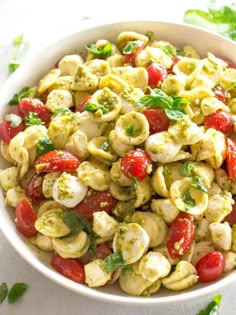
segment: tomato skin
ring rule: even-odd
[[[35,169],[37,173],[44,172],[55,172],[59,171],[64,172],[76,171],[81,162],[80,159],[71,153],[67,151],[61,150],[55,150],[47,153],[41,156],[35,161],[34,166]]]
[[[18,127],[13,127],[11,126],[11,122],[6,120],[4,117],[0,124],[0,139],[7,143],[9,143],[10,142],[12,138],[14,138],[17,134],[25,129],[25,122],[23,121],[20,123]],[[16,116],[18,116],[17,114]]]
[[[83,284],[85,283],[85,273],[83,264],[77,259],[71,258],[62,258],[59,254],[55,253],[54,253],[51,260],[51,266],[57,271],[61,274],[70,279],[76,282]]]
[[[122,172],[127,178],[132,179],[134,177],[139,181],[145,178],[148,174],[148,169],[152,164],[151,165],[151,160],[148,154],[144,151],[140,149],[136,149],[129,152],[121,159],[121,170]]]
[[[96,248],[94,252],[92,252],[88,251],[86,254],[81,257],[80,258],[83,264],[86,264],[93,261],[97,259],[101,259],[103,260],[107,257],[113,253],[106,243],[102,243]]]
[[[202,257],[197,263],[196,265],[196,269],[199,277],[199,281],[202,282],[210,282],[215,280],[219,278],[223,272],[224,271],[225,263],[225,259],[224,255],[220,252],[218,251],[214,251],[216,252],[211,252]]]
[[[48,124],[51,120],[51,114],[48,110],[43,103],[43,102],[38,99],[34,98],[25,98],[21,100],[18,105],[18,112],[20,116],[24,116],[30,112],[36,113],[41,120],[46,124]]]
[[[84,112],[83,108],[86,103],[91,99],[91,95],[89,95],[87,96],[81,100],[81,101],[77,107],[76,106],[76,111],[79,112]]]
[[[227,134],[233,131],[233,119],[231,113],[223,111],[218,111],[214,113],[209,115],[205,118],[204,124],[206,128],[213,128],[225,134]]]
[[[30,179],[27,184],[25,189],[26,193],[27,196],[31,198],[33,202],[39,202],[45,199],[44,194],[43,196],[42,188],[43,176],[39,174],[34,174]]]
[[[214,96],[219,100],[225,104],[228,104],[229,100],[228,92],[221,87],[222,86],[218,86],[212,91],[214,92]]]
[[[228,222],[230,226],[231,226],[236,223],[236,197],[233,198],[233,199],[235,203],[232,206],[232,211],[224,218],[223,222]]]
[[[193,241],[195,228],[194,223],[190,215],[186,213],[180,213],[173,222],[172,222],[170,227],[171,231],[170,235],[167,241],[167,248],[170,255],[172,259],[178,258],[184,254],[189,248],[191,245]],[[176,244],[179,243],[180,247],[176,249]]]
[[[156,63],[152,63],[152,64],[148,66],[146,70],[147,70],[148,74],[148,84],[153,90],[153,88],[157,88],[157,86],[159,82],[163,82],[167,77],[168,75],[168,71],[161,65]]]
[[[226,163],[227,170],[229,179],[233,181],[234,180],[236,180],[236,142],[230,138],[227,138],[226,141],[227,148]]]
[[[139,44],[139,46],[137,47],[135,52],[130,54],[125,54],[125,63],[127,64],[131,64],[129,65],[135,66],[135,60],[137,56],[145,47],[145,43],[140,41]]]
[[[117,202],[117,200],[113,197],[109,191],[94,191],[91,195],[87,197],[82,201],[75,207],[74,208],[75,211],[77,211],[85,216],[87,220],[91,221],[93,218],[93,213],[99,211],[105,211],[110,214],[115,206]]]
[[[16,226],[17,228],[21,233],[22,234],[27,237],[31,237],[35,235],[37,232],[34,225],[37,218],[31,203],[30,202],[27,198],[23,197],[19,200],[19,201],[16,207]]]
[[[168,130],[168,128],[170,124],[170,120],[165,113],[165,111],[161,108],[149,108],[142,110],[141,114],[142,113],[147,118],[149,125],[149,130],[151,134],[153,134],[159,132]]]

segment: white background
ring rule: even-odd
[[[95,22],[99,21],[102,23],[121,19],[144,20],[165,20],[181,22],[185,10],[191,8],[202,8],[208,2],[200,0],[195,1],[189,0],[146,0],[142,1],[126,0],[121,1],[107,0],[86,1],[76,0],[55,1],[45,0],[0,0],[0,88],[8,77],[7,67],[12,46],[12,39],[23,33],[28,42],[27,48],[22,54],[21,58],[24,62],[27,57],[39,48],[69,33],[79,31],[81,26],[86,25],[90,26]],[[109,304],[83,297],[68,290],[47,279],[24,261],[11,247],[0,231],[0,283],[5,282],[10,286],[16,282],[25,282],[29,284],[29,289],[22,300],[12,305],[8,305],[5,301],[0,307],[0,315],[72,315],[76,314],[85,315],[93,314],[98,315],[165,315],[194,315],[208,304],[212,296],[208,296],[192,301],[164,306],[140,307]],[[231,315],[236,315],[236,283],[216,293],[221,293],[223,297],[220,314]]]

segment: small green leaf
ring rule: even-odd
[[[191,176],[192,174],[192,172],[194,168],[194,164],[192,162],[188,161],[185,161],[187,162],[183,162],[185,163],[181,165],[178,170],[180,175],[185,176]]]
[[[6,283],[4,282],[3,282],[0,287],[0,303],[1,305],[6,298],[8,294],[8,288]]]
[[[9,105],[15,105],[19,103],[21,99],[31,96],[33,96],[35,93],[35,89],[34,89],[30,87],[24,87],[20,92],[15,94],[8,102]]]
[[[17,68],[22,64],[18,62],[12,62],[8,64],[8,69],[9,73],[11,73],[15,72]]]
[[[184,194],[182,199],[186,210],[187,211],[192,208],[196,206],[195,200],[192,198],[190,193],[189,189],[187,189]]]
[[[11,304],[15,303],[18,300],[24,295],[28,288],[28,284],[22,283],[15,283],[11,288],[9,291],[8,296],[8,303]]]
[[[127,275],[133,272],[134,271],[133,268],[129,265],[127,265],[123,267],[122,272],[124,275]]]
[[[111,57],[113,45],[111,43],[107,43],[104,47],[101,47],[97,48],[95,44],[91,44],[90,46],[86,46],[86,49],[91,53],[96,56],[98,56],[104,59],[108,58],[110,55]]]
[[[104,151],[108,151],[109,147],[110,146],[109,141],[104,141],[100,147],[100,149],[102,149]]]
[[[42,125],[44,125],[44,122],[39,118],[37,113],[32,112],[28,112],[24,118],[25,122],[26,122],[26,126]]]
[[[108,109],[103,105],[91,103],[92,102],[88,102],[83,106],[83,110],[94,113],[100,109],[104,115],[105,114],[108,113]]]
[[[112,272],[120,268],[122,268],[126,266],[126,265],[121,252],[115,252],[110,255],[103,260],[102,264],[104,269],[107,273]]]
[[[128,135],[132,135],[134,132],[134,125],[133,124],[129,124],[125,127],[125,131]]]
[[[72,236],[80,232],[80,231],[84,230],[90,234],[92,234],[92,230],[91,223],[81,214],[75,211],[65,211],[64,213],[63,211],[62,219],[65,224],[69,227],[71,231],[69,235],[66,236]]]
[[[176,56],[185,56],[186,54],[184,51],[177,49],[176,50]]]
[[[123,54],[132,54],[136,52],[138,47],[139,47],[142,42],[140,41],[128,41],[126,45],[123,49],[123,51],[122,49]]]
[[[167,116],[170,120],[177,120],[181,118],[186,116],[186,113],[185,112],[181,110],[176,110],[167,108],[166,107],[165,112]]]
[[[173,58],[173,56],[174,58],[176,54],[172,46],[168,44],[167,45],[161,46],[160,47],[166,54],[168,56]]]
[[[36,153],[38,157],[46,153],[54,150],[55,148],[51,140],[48,136],[45,136],[41,138],[38,142],[36,148]]]
[[[71,111],[67,108],[58,108],[54,110],[53,111],[53,117],[60,116],[62,116],[66,114],[67,113],[71,113]]]
[[[134,176],[132,176],[133,184],[135,190],[139,189],[138,188],[138,181],[136,177]]]
[[[23,119],[19,116],[15,114],[7,114],[9,115],[5,115],[4,118],[6,120],[10,122],[11,122],[11,127],[16,128],[21,124],[22,120]]]
[[[199,311],[196,315],[217,315],[220,308],[221,301],[222,295],[221,296],[220,294],[213,297],[211,302],[209,303],[205,309]]]
[[[196,175],[195,174],[192,178],[192,186],[201,191],[205,193],[208,193],[208,189],[201,179]]]
[[[13,42],[16,47],[19,47],[23,42],[23,34],[20,34],[20,35],[13,39]]]

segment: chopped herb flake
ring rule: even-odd
[[[15,94],[12,98],[12,99],[9,100],[8,104],[11,105],[15,105],[19,103],[21,99],[31,96],[33,96],[35,93],[35,89],[28,87],[24,87],[20,92]]]
[[[182,199],[186,210],[187,211],[191,208],[195,207],[196,205],[195,201],[191,196],[189,189],[187,189],[184,194]]]
[[[102,264],[104,269],[107,273],[112,272],[120,268],[122,268],[126,266],[126,265],[121,252],[115,252],[110,255],[103,260]]]
[[[192,186],[201,191],[205,193],[208,193],[208,190],[206,186],[200,178],[201,177],[199,177],[195,175],[192,178]]]
[[[38,157],[46,153],[54,150],[55,148],[51,140],[48,136],[44,136],[46,137],[42,137],[38,142],[36,148],[36,153]]]
[[[188,161],[185,161],[187,162],[183,162],[185,163],[181,165],[178,170],[180,175],[185,176],[191,176],[192,174],[192,172],[194,168],[194,164],[192,162]]]

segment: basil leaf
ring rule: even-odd
[[[134,132],[134,125],[133,124],[129,124],[125,127],[125,131],[128,135],[132,135]]]
[[[63,211],[62,219],[65,224],[69,227],[71,231],[69,235],[65,236],[72,236],[78,233],[83,230],[84,230],[90,234],[92,234],[92,230],[91,223],[81,214],[75,211],[65,211],[64,213]]]
[[[219,294],[212,298],[212,300],[207,306],[205,309],[199,311],[196,315],[217,315],[220,307],[222,295]]]
[[[176,56],[185,56],[186,54],[184,51],[177,49],[176,50]]]
[[[176,55],[176,54],[172,46],[168,44],[167,45],[161,46],[160,45],[160,49],[161,49],[165,52],[167,56],[171,57],[175,57]]]
[[[32,112],[28,112],[24,118],[25,122],[26,122],[26,126],[42,125],[44,125],[44,122],[39,118],[37,113]]]
[[[185,176],[190,176],[192,173],[193,168],[194,170],[194,164],[192,162],[188,161],[185,161],[187,162],[183,162],[185,163],[181,165],[178,170],[180,175]]]
[[[132,54],[136,52],[138,47],[143,43],[140,41],[128,41],[126,45],[123,49],[123,51],[122,49],[123,54]]]
[[[15,105],[19,103],[21,99],[25,98],[29,96],[33,96],[35,93],[35,89],[28,87],[24,87],[20,92],[15,94],[8,102],[9,105]]]
[[[186,114],[184,111],[171,109],[166,108],[168,109],[165,109],[165,112],[167,116],[170,120],[177,120],[187,115]]]
[[[96,56],[98,56],[104,59],[108,58],[110,55],[111,57],[113,45],[111,43],[107,43],[104,47],[101,47],[97,48],[95,44],[91,44],[90,46],[86,46],[86,49],[91,53]]]
[[[195,174],[192,178],[192,186],[199,190],[203,192],[208,193],[208,189],[201,179],[196,175]]]
[[[45,136],[41,138],[38,142],[36,148],[36,153],[38,157],[48,152],[55,150],[55,148],[51,140],[48,136]]]
[[[9,73],[11,73],[15,72],[15,71],[21,64],[18,62],[12,62],[8,64],[8,69]]]
[[[58,108],[54,110],[53,111],[53,117],[60,116],[62,116],[66,114],[67,113],[71,113],[71,111],[67,108]]]
[[[91,103],[92,102],[88,102],[83,106],[83,110],[94,113],[95,112],[99,110],[100,109],[103,113],[104,114],[108,113],[108,109],[103,105]]]
[[[11,288],[9,291],[8,296],[8,303],[11,304],[15,303],[18,300],[24,295],[28,288],[28,285],[24,283],[15,283]]]
[[[195,200],[191,197],[189,189],[187,189],[184,194],[182,199],[186,210],[187,211],[191,208],[195,207],[196,205]]]
[[[133,272],[134,271],[133,268],[129,265],[127,265],[123,267],[122,272],[124,275],[127,275]]]
[[[6,283],[4,282],[3,282],[0,287],[0,303],[1,305],[6,298],[8,294],[8,288]]]
[[[110,255],[103,260],[102,265],[104,269],[107,273],[112,272],[120,268],[122,268],[126,266],[126,265],[121,252],[115,252]]]
[[[9,115],[5,115],[4,118],[6,120],[10,122],[11,122],[11,127],[16,128],[21,124],[22,120],[23,119],[19,116],[15,114],[7,114]]]
[[[104,141],[100,147],[100,149],[102,149],[104,151],[108,151],[110,145],[108,141]]]

